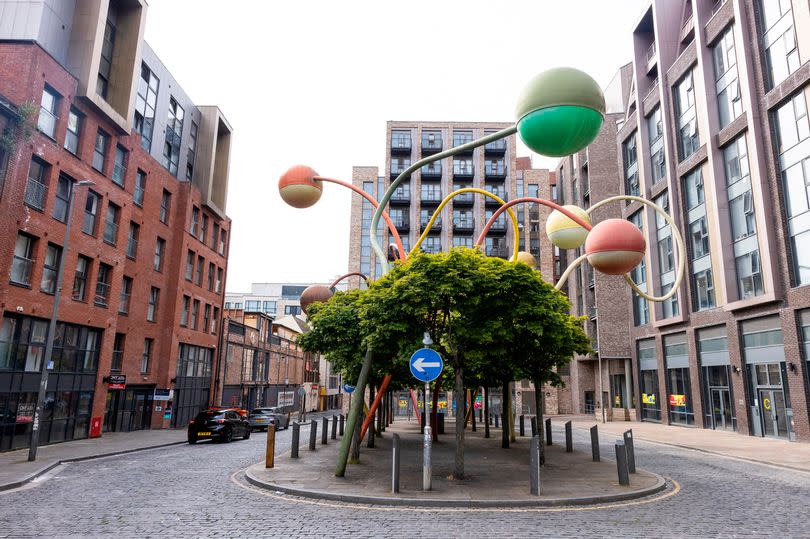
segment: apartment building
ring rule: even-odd
[[[300,304],[300,297],[304,290],[313,283],[252,283],[250,292],[230,292],[225,294],[225,309],[242,310],[249,312],[261,312],[278,318],[289,315],[295,315],[305,316],[302,312]],[[339,290],[346,290],[346,282],[340,282],[335,288]],[[330,283],[318,283],[328,287]]]
[[[649,248],[644,264],[634,272],[634,279],[650,293],[661,296],[671,290],[676,280],[676,258],[686,258],[686,274],[672,299],[655,305],[627,291],[632,314],[630,331],[632,365],[641,420],[732,431],[750,435],[809,441],[808,384],[810,353],[810,125],[807,114],[810,72],[810,6],[800,0],[653,0],[634,26],[632,87],[617,140],[625,193],[647,197],[666,209],[686,238],[686,253],[677,253],[671,227],[659,216],[636,203],[627,204],[621,215],[643,229]]]
[[[217,353],[231,226],[226,210],[231,127],[216,106],[196,106],[143,39],[147,3],[139,0],[75,1],[44,0],[39,2],[0,1],[0,116],[5,135],[0,153],[0,225],[6,232],[0,239],[0,272],[9,281],[0,288],[0,411],[0,449],[7,450],[28,446],[42,368],[50,370],[39,434],[42,444],[101,435],[101,432],[182,426],[211,400],[213,361]],[[52,357],[44,357],[53,302],[58,293],[60,300]],[[65,259],[62,286],[56,285],[61,259]],[[69,240],[65,241],[67,222],[71,224]]]

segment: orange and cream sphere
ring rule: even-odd
[[[620,275],[628,272],[638,265],[644,256],[646,248],[646,242],[640,230],[630,222],[622,219],[608,219],[595,225],[588,235],[585,244],[585,250],[588,262],[597,270],[608,275]]]
[[[309,285],[301,294],[299,301],[302,310],[306,315],[310,305],[317,302],[327,302],[333,295],[332,289],[324,285]]]
[[[535,258],[531,253],[524,251],[519,251],[517,255],[517,261],[524,263],[533,269],[537,269],[537,262]]]
[[[291,206],[298,208],[306,208],[312,206],[320,199],[323,189],[322,182],[315,179],[317,172],[308,166],[300,165],[292,167],[283,174],[279,180],[279,192],[283,200]]]

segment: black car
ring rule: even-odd
[[[188,443],[193,444],[202,439],[212,439],[230,442],[236,437],[248,439],[251,433],[250,423],[236,411],[224,409],[226,410],[209,410],[200,412],[188,425]]]

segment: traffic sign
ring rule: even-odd
[[[443,361],[441,357],[435,350],[428,348],[423,348],[416,351],[410,358],[410,369],[413,376],[423,382],[429,382],[434,380],[439,377],[443,369]]]
[[[345,384],[344,384],[343,388],[346,393],[350,393],[354,392],[355,388],[356,387],[351,385],[347,383]]]

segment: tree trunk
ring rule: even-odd
[[[505,381],[502,385],[502,420],[501,418],[502,426],[502,448],[510,448],[509,423],[509,415],[510,415],[508,398],[509,388],[509,382]]]
[[[487,387],[483,387],[484,405],[484,417],[485,439],[490,437],[489,412],[489,391]]]
[[[540,464],[543,465],[545,461],[545,425],[543,420],[544,404],[543,389],[542,384],[539,379],[534,379],[533,381],[535,388],[535,397],[536,419],[538,434],[540,438],[539,442],[540,452]]]
[[[512,384],[515,382],[509,382],[509,400],[508,398],[509,405],[508,409],[509,411],[509,434],[511,442],[516,442],[515,427],[515,405],[513,397]]]
[[[464,428],[466,412],[465,406],[466,400],[463,379],[463,368],[457,365],[456,370],[454,397],[456,402],[455,433],[456,448],[453,474],[453,478],[459,480],[464,479]]]

